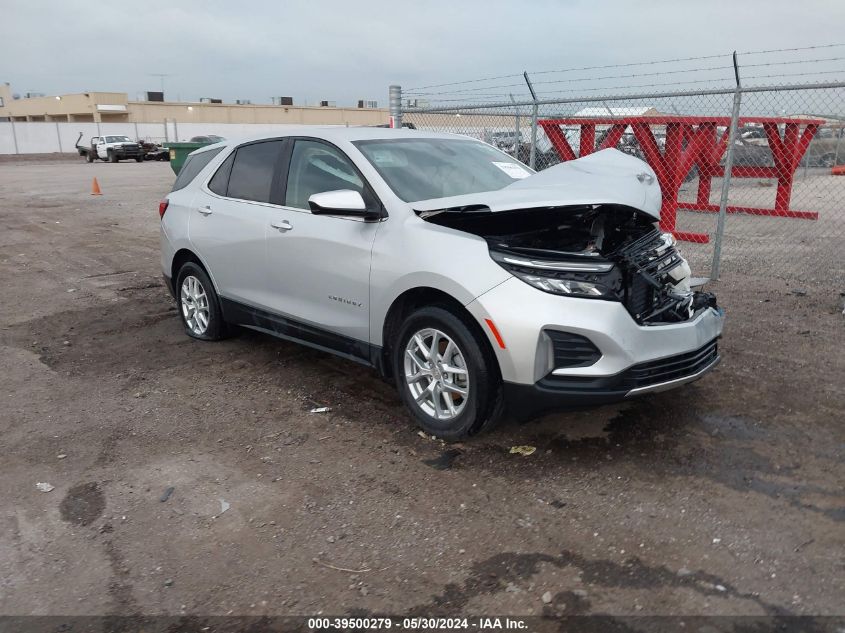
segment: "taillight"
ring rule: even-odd
[[[167,209],[169,204],[169,199],[165,199],[160,202],[159,207],[159,215],[162,219]]]

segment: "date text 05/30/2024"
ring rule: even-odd
[[[425,617],[399,618],[391,617],[333,618],[316,617],[308,619],[307,625],[310,630],[334,630],[343,631],[353,629],[358,630],[367,629],[374,630],[383,629],[418,630],[431,631],[460,629],[469,630],[523,630],[528,628],[526,622],[520,618],[502,617],[447,618]]]

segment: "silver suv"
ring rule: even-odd
[[[716,344],[724,321],[713,295],[690,288],[690,268],[676,250],[674,237],[657,229],[661,197],[654,173],[645,162],[610,149],[536,173],[493,146],[463,136],[378,128],[300,128],[295,135],[218,143],[190,154],[171,192],[161,204],[161,266],[188,335],[203,340],[221,339],[235,324],[321,349],[377,369],[394,382],[414,418],[425,431],[449,440],[484,431],[508,413],[521,418],[552,409],[597,404],[677,386],[699,378],[720,362]]]

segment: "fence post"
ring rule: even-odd
[[[57,120],[55,123],[56,132],[57,136],[58,150],[59,153],[62,153],[61,138],[61,136],[59,124]]]
[[[529,164],[531,169],[536,169],[536,152],[537,136],[538,114],[538,108],[537,97],[530,80],[527,71],[524,71],[524,78],[532,97],[533,103],[532,114],[531,137]]]
[[[400,85],[389,85],[389,110],[390,120],[389,125],[393,128],[402,128],[402,93]]]
[[[519,108],[516,104],[516,100],[511,93],[510,97],[515,109],[515,131],[513,155],[516,160],[519,160],[519,150],[521,147],[521,141],[520,118]]]
[[[17,138],[16,133],[14,118],[10,117],[11,129],[12,129],[13,141],[16,155],[20,154],[19,150]]]
[[[736,87],[734,94],[733,105],[730,126],[728,130],[727,150],[721,192],[719,209],[710,278],[715,281],[719,278],[720,270],[721,251],[726,219],[728,199],[734,159],[734,145],[737,132],[742,93],[736,50],[733,54],[733,61],[735,73]]]

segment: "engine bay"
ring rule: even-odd
[[[635,209],[619,205],[581,205],[492,212],[486,207],[451,209],[420,214],[427,221],[480,236],[487,241],[492,258],[519,277],[543,274],[557,288],[597,288],[594,298],[621,301],[637,323],[644,325],[687,321],[703,308],[717,307],[713,294],[693,290],[690,286],[691,271],[687,261],[676,251],[674,238],[658,229],[653,218]]]

